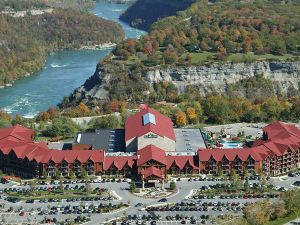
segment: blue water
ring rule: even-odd
[[[5,88],[0,90],[0,107],[13,115],[19,114],[28,117],[33,117],[40,112],[46,110],[51,106],[55,106],[61,101],[64,96],[68,96],[73,90],[81,85],[94,73],[97,63],[111,51],[111,49],[104,49],[100,50],[89,50],[67,51],[62,51],[54,53],[49,56],[43,69],[39,72],[29,77],[20,79],[14,83],[12,87]],[[91,11],[96,15],[111,20],[119,22],[122,26],[128,38],[137,38],[146,33],[142,31],[132,28],[118,19],[120,14],[129,6],[124,4],[96,3],[95,8]]]
[[[225,141],[227,142],[222,143],[223,147],[221,148],[241,148],[242,147],[241,144],[242,146],[241,142]]]

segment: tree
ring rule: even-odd
[[[11,125],[12,117],[8,114],[5,112],[0,110],[0,126],[1,128],[5,127],[9,127]]]
[[[86,181],[85,184],[85,190],[88,194],[91,193],[92,189],[90,181]]]
[[[170,183],[170,190],[175,191],[177,188],[176,184],[174,180],[173,179]]]
[[[293,213],[299,211],[300,199],[300,190],[290,190],[285,192],[284,192],[281,197],[285,205],[285,209],[287,210],[287,213]]]
[[[266,112],[266,118],[271,121],[278,120],[282,111],[282,107],[277,97],[269,97],[266,102],[262,105],[262,109],[265,114]]]
[[[51,117],[49,113],[47,112],[43,112],[40,116],[40,120],[43,121],[49,121]]]
[[[228,121],[230,117],[231,111],[229,107],[229,104],[227,99],[221,96],[217,95],[213,96],[211,96],[206,99],[205,100],[203,103],[203,110],[205,115],[208,119],[208,123],[209,122],[220,124],[223,124]]]
[[[179,111],[175,114],[176,120],[176,124],[179,126],[186,126],[187,122],[186,114],[184,112],[180,111]]]
[[[36,181],[35,180],[31,180],[29,183],[29,185],[31,192],[34,192],[36,188]]]
[[[247,193],[248,190],[249,192],[250,186],[248,179],[247,178],[244,182],[244,189]]]
[[[272,211],[269,201],[265,201],[261,202],[257,202],[253,204],[249,205],[247,205],[244,209],[244,216],[247,221],[250,225],[263,225],[267,223],[269,221]]]
[[[58,117],[60,118],[55,118],[52,122],[51,126],[48,127],[45,133],[51,137],[58,137],[56,136],[69,137],[74,136],[77,131],[78,131],[78,127],[70,118],[66,117]]]
[[[43,178],[46,179],[48,178],[48,174],[47,170],[44,169],[43,172]]]
[[[55,179],[60,180],[62,180],[63,176],[62,178],[62,174],[61,171],[58,171],[56,174]]]
[[[132,180],[130,184],[130,189],[129,187],[130,191],[135,191],[136,189],[136,184],[134,180]]]
[[[58,187],[59,191],[63,192],[64,191],[64,187],[63,182],[62,180],[59,180],[59,186]]]
[[[165,51],[163,56],[164,56],[165,63],[168,64],[173,64],[177,62],[178,61],[178,57],[176,52],[174,51],[169,50]]]
[[[287,212],[286,208],[285,210],[285,206],[284,202],[280,201],[276,201],[278,202],[273,202],[271,206],[271,207],[273,210],[271,216],[271,220],[274,220],[285,216]]]
[[[83,179],[87,179],[88,175],[87,171],[83,168],[82,169],[80,175],[81,178]]]
[[[187,113],[188,118],[191,123],[195,124],[199,121],[197,121],[197,117],[196,110],[194,108],[190,107],[188,107],[186,111]]]
[[[73,171],[71,170],[69,173],[69,179],[75,179],[75,175]]]
[[[94,118],[88,123],[88,127],[92,129],[109,128],[115,128],[119,127],[119,118],[117,116],[113,115],[108,115],[110,116],[104,116],[96,118]]]
[[[241,184],[241,179],[239,175],[238,175],[234,169],[231,171],[230,178],[230,180],[233,188],[237,189],[240,188]]]

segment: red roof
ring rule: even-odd
[[[247,160],[251,156],[255,161],[259,161],[265,159],[266,157],[274,155],[279,156],[283,155],[288,149],[295,151],[300,145],[300,130],[293,125],[288,125],[284,123],[280,122],[276,122],[263,128],[264,133],[267,134],[268,139],[267,141],[261,140],[256,140],[251,148],[235,149],[216,149],[198,150],[198,156],[200,161],[207,161],[213,157],[216,161],[221,161],[225,156],[229,161],[233,161],[237,156],[243,161]]]
[[[40,163],[47,163],[51,161],[58,163],[65,161],[69,163],[73,163],[76,159],[77,160],[83,163],[88,162],[86,161],[91,160],[94,162],[104,162],[104,150],[56,150],[48,149],[47,146],[43,146],[43,144],[39,143],[21,143],[11,148],[1,148],[2,153],[8,155],[12,150],[18,158],[23,159],[27,158],[29,160],[34,160]]]
[[[257,146],[259,147],[254,148],[234,149],[205,149],[201,150],[201,148],[198,152],[198,156],[200,161],[208,161],[212,158],[216,160],[216,161],[220,161],[224,158],[228,159],[230,161],[234,161],[237,157],[241,159],[242,161],[246,161],[249,157],[252,157],[255,161],[259,161],[263,159],[263,158],[268,155],[264,153],[268,151],[265,147]]]
[[[148,145],[137,152],[138,157],[137,161],[137,165],[140,166],[151,160],[154,160],[158,162],[164,164],[162,165],[167,165],[166,156],[165,151],[153,145]]]
[[[32,136],[34,133],[34,131],[30,129],[24,127],[20,125],[15,125],[15,126],[7,128],[4,128],[0,129],[0,140],[1,140],[8,137],[12,137],[19,141],[28,142],[32,142]]]
[[[144,175],[144,178],[147,178],[151,176],[155,176],[161,178],[163,177],[163,171],[155,167],[149,167],[145,169],[140,173]]]
[[[136,156],[107,156],[105,157],[104,166],[104,171],[112,167],[110,166],[115,166],[118,170],[122,170],[127,164],[130,168],[132,168],[136,159]]]
[[[184,169],[185,166],[188,165],[194,168],[195,169],[199,168],[197,167],[193,156],[167,156],[167,169],[170,169],[174,163],[179,169]]]
[[[133,138],[142,136],[150,132],[152,132],[160,136],[169,138],[170,139],[176,141],[175,133],[174,132],[173,127],[173,123],[170,118],[167,117],[155,110],[148,107],[144,107],[146,108],[142,108],[140,112],[128,118],[127,119],[125,125],[125,141],[127,141]],[[149,123],[145,125],[143,123],[143,115],[148,114],[146,113],[150,113],[154,115],[155,117],[156,124],[150,123]]]
[[[289,125],[279,121],[271,124],[263,128],[263,130],[267,135],[269,140],[282,139],[291,137],[295,137],[299,139],[300,141],[300,130],[293,125]]]

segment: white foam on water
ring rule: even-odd
[[[53,68],[59,68],[66,67],[69,65],[61,65],[55,64],[51,64],[49,65]]]

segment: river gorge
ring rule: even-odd
[[[28,77],[18,80],[11,86],[0,90],[0,108],[14,115],[19,114],[25,117],[33,117],[41,111],[45,111],[51,106],[55,106],[61,101],[63,97],[71,94],[73,90],[81,85],[94,73],[97,63],[109,53],[113,49],[109,47],[107,48],[92,50],[87,49],[79,50],[68,50],[56,52],[49,55],[45,64],[44,68],[40,71]],[[137,38],[144,33],[143,31],[133,28],[119,20],[120,14],[130,5],[124,4],[120,4],[97,2],[92,12],[97,16],[120,23],[124,30],[127,38]]]

